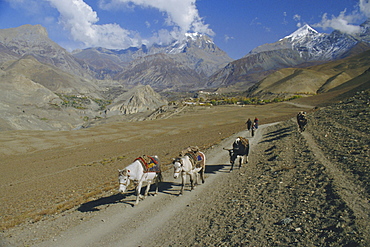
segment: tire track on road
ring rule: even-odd
[[[354,213],[357,219],[356,222],[364,237],[367,243],[370,243],[370,215],[369,217],[370,207],[369,199],[361,191],[365,190],[351,181],[355,180],[349,175],[345,173],[334,164],[327,159],[324,154],[314,140],[311,134],[307,132],[302,132],[303,137],[305,138],[311,150],[315,155],[318,161],[324,165],[327,171],[329,176],[333,179],[333,183],[336,189],[336,191]]]

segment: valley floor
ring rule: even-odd
[[[299,132],[293,115],[286,119],[273,119],[282,120],[278,124],[261,126],[254,138],[247,133],[240,124],[219,125],[206,135],[198,133],[189,140],[189,146],[195,139],[205,151],[208,158],[206,176],[206,183],[199,186],[193,191],[186,190],[182,197],[178,197],[179,182],[172,179],[172,171],[168,170],[158,196],[145,199],[137,207],[132,207],[133,195],[121,195],[114,192],[116,184],[112,182],[112,188],[96,198],[81,204],[75,208],[48,216],[36,222],[29,222],[3,231],[4,245],[17,246],[33,245],[46,246],[141,246],[369,246],[370,240],[370,211],[369,122],[369,94],[362,93],[345,102],[323,108],[309,114],[309,123],[305,132]],[[250,139],[252,146],[249,163],[230,173],[227,154],[222,148],[230,146],[234,138],[239,135],[243,135]],[[112,164],[120,160],[110,161],[110,152],[106,152],[107,165],[93,163],[80,166],[71,166],[67,172],[75,175],[68,184],[78,178],[84,179],[79,170],[93,174],[94,168],[106,174],[116,166]],[[170,157],[186,143],[177,144],[175,137],[190,135],[195,131],[184,126],[181,133],[172,132],[170,140],[174,147],[159,156]],[[45,186],[40,185],[39,190],[45,193],[56,193]],[[68,151],[55,153],[62,159],[68,159]],[[218,135],[222,136],[216,144],[208,135]],[[1,186],[8,189],[12,187],[10,182]],[[68,191],[76,197],[78,186],[74,191]],[[104,179],[97,177],[99,185],[103,183]],[[152,144],[154,138],[148,138],[147,143]],[[49,177],[40,177],[45,183]],[[27,184],[27,178],[18,182]],[[165,133],[158,133],[158,138]],[[296,111],[304,109],[293,108]],[[37,199],[42,200],[41,194]]]

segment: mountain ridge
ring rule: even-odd
[[[229,87],[229,91],[236,91],[246,89],[252,85],[257,83],[261,80],[268,74],[273,73],[275,70],[283,68],[306,66],[311,63],[323,63],[343,58],[347,55],[355,55],[370,49],[370,43],[366,41],[370,40],[370,21],[366,21],[361,26],[361,30],[360,34],[353,36],[335,30],[330,34],[326,34],[320,33],[308,25],[303,26],[291,34],[271,44],[264,44],[255,48],[242,58],[231,62],[223,69],[217,72],[210,77],[206,85],[212,88],[218,88],[220,85]],[[243,67],[236,70],[240,73],[235,74],[234,71],[236,67]],[[259,72],[260,76],[252,76]],[[250,68],[249,64],[253,64],[253,69]],[[234,74],[233,77],[229,77],[230,74]],[[264,56],[264,59],[258,59]]]
[[[8,54],[4,56],[0,56],[0,62],[5,62],[18,59],[25,55],[33,55],[38,61],[52,65],[68,73],[92,79],[92,76],[81,61],[77,61],[68,51],[60,46],[49,38],[46,29],[40,25],[31,25],[27,24],[16,28],[0,29],[0,55]]]
[[[241,59],[233,60],[208,37],[197,33],[189,34],[186,40],[173,43],[169,46],[155,45],[150,47],[144,46],[122,50],[111,50],[103,48],[91,48],[70,53],[48,38],[45,27],[28,25],[12,29],[0,30],[0,86],[4,91],[0,101],[1,121],[7,129],[47,129],[66,130],[89,126],[94,122],[103,122],[107,116],[117,119],[144,119],[157,107],[161,108],[166,103],[164,98],[158,94],[173,95],[200,90],[246,93],[253,96],[270,98],[291,96],[298,93],[310,95],[329,91],[341,86],[342,84],[360,77],[364,78],[370,62],[363,58],[343,61],[338,59],[362,53],[370,48],[370,21],[363,23],[360,33],[354,36],[335,31],[330,34],[320,34],[307,25],[274,43],[258,46]],[[330,61],[338,61],[337,69],[324,64]],[[115,101],[123,97],[131,99],[129,104]],[[319,70],[312,69],[313,65],[323,64]],[[140,117],[126,116],[140,114]],[[27,86],[32,88],[27,92]]]
[[[204,79],[209,76],[232,60],[227,54],[215,45],[215,44],[208,36],[197,33],[186,34],[186,39],[181,41],[175,41],[169,45],[162,45],[154,44],[150,46],[143,45],[139,47],[131,47],[127,49],[117,50],[119,49],[108,49],[100,47],[94,48],[89,48],[82,50],[72,52],[73,56],[83,61],[91,66],[95,72],[99,75],[98,79],[102,79],[113,78],[110,73],[111,72],[115,75],[122,71],[127,67],[132,66],[132,63],[137,63],[138,58],[141,62],[144,57],[159,54],[165,54],[169,56],[178,63],[181,63],[197,72]],[[109,58],[110,62],[105,62]]]

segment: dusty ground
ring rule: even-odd
[[[66,132],[5,132],[1,136],[1,224],[3,228],[3,245],[22,246],[37,244],[44,246],[103,246],[348,246],[370,246],[369,215],[369,111],[369,94],[363,93],[343,103],[323,108],[309,114],[309,127],[301,134],[292,118],[300,110],[309,110],[303,106],[283,103],[264,106],[211,108],[188,112],[170,119],[145,122],[111,124],[78,131]],[[208,162],[206,183],[181,197],[177,196],[179,181],[171,181],[171,171],[167,172],[158,197],[148,197],[136,207],[132,207],[132,195],[116,194],[117,182],[116,171],[143,153],[159,155],[165,167],[180,150],[189,145],[197,145],[207,152]],[[247,136],[253,144],[249,164],[232,173],[228,173],[227,154],[222,148],[231,144],[232,139],[239,134]],[[245,119],[259,116],[261,124],[283,121],[276,125],[262,127],[252,139],[244,130]]]

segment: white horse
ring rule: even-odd
[[[179,195],[183,195],[184,188],[186,181],[186,175],[189,175],[190,179],[191,187],[191,191],[195,188],[198,183],[198,173],[199,173],[203,183],[205,182],[205,178],[204,178],[206,159],[204,153],[203,153],[199,151],[199,166],[194,166],[192,161],[190,160],[191,158],[187,155],[174,159],[173,163],[174,167],[174,177],[175,179],[179,177],[179,176],[181,172],[182,182],[182,186]]]
[[[145,171],[145,169],[142,163],[138,157],[133,163],[129,165],[125,168],[119,171],[119,192],[124,193],[132,181],[136,187],[136,196],[137,194],[135,205],[139,204],[139,199],[143,199],[148,196],[151,184],[155,183],[156,185],[155,196],[158,192],[158,184],[162,179],[162,175],[160,170],[156,172]],[[144,194],[144,197],[140,194],[142,189],[143,183],[148,183]],[[159,162],[158,156],[151,156],[154,158]]]

